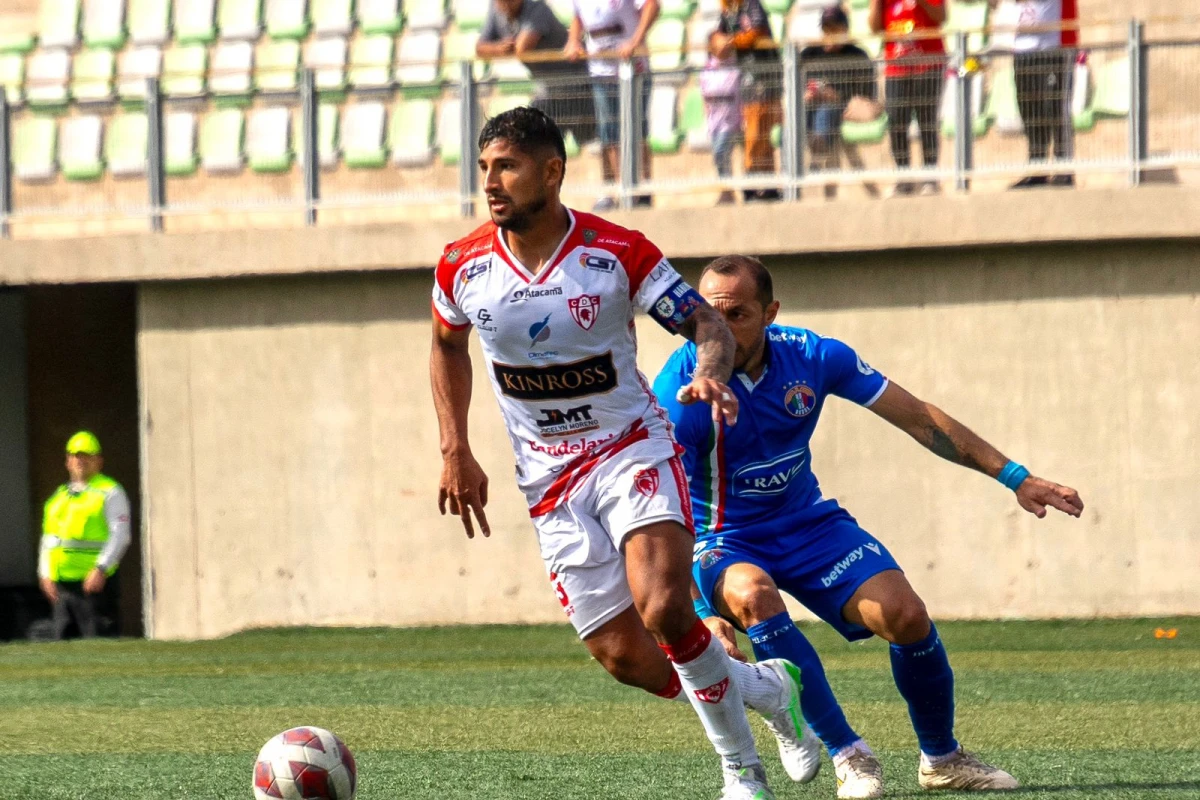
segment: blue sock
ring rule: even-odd
[[[907,702],[912,723],[922,752],[931,758],[954,752],[959,745],[953,735],[954,715],[954,679],[945,648],[935,628],[931,623],[930,633],[922,640],[911,644],[890,646],[890,657],[894,679],[899,692]]]
[[[794,624],[788,613],[784,612],[749,628],[748,633],[757,659],[782,658],[789,660],[800,669],[802,677],[801,706],[805,720],[824,744],[831,755],[856,741],[860,737],[849,725],[830,687],[816,651]]]

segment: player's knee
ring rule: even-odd
[[[774,617],[786,610],[781,596],[769,576],[760,573],[752,576],[740,576],[733,574],[727,574],[721,585],[722,597],[729,609],[744,627],[758,624]]]
[[[680,640],[689,632],[694,613],[689,592],[681,590],[665,590],[656,593],[639,604],[638,611],[647,630],[661,643],[669,643]]]
[[[662,687],[648,686],[647,681],[648,670],[641,653],[632,650],[618,649],[612,649],[594,655],[609,674],[620,683],[627,685],[652,691]]]
[[[914,594],[894,603],[885,610],[886,640],[898,644],[909,644],[921,641],[929,634],[931,623],[925,606],[919,597]]]

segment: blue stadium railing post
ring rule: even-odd
[[[476,149],[477,145],[476,137],[480,129],[480,117],[478,109],[478,100],[472,62],[465,61],[460,63],[459,85],[460,89],[460,152],[459,173],[460,213],[462,217],[469,218],[475,216],[475,202],[478,174]]]
[[[0,238],[11,238],[9,217],[12,211],[12,167],[9,107],[5,89],[0,86]]]
[[[957,191],[966,192],[970,187],[970,178],[973,165],[973,120],[971,110],[971,74],[969,68],[968,35],[966,31],[958,31],[955,35],[955,57],[953,66],[955,77],[956,105],[955,134],[955,183]]]
[[[309,67],[302,71],[301,92],[303,135],[302,140],[304,147],[301,155],[304,175],[306,225],[311,226],[317,224],[317,204],[320,198],[318,140],[318,96],[315,83],[315,71]]]
[[[1144,39],[1144,25],[1140,20],[1132,19],[1129,26],[1128,43],[1128,61],[1130,72],[1130,111],[1128,121],[1129,156],[1130,160],[1130,186],[1137,186],[1141,183],[1143,166],[1148,156],[1147,50]]]
[[[805,139],[805,112],[802,92],[798,49],[796,43],[789,40],[783,52],[783,104],[785,111],[782,121],[781,154],[781,163],[785,179],[783,195],[786,200],[793,201],[800,199],[799,180],[803,179],[803,143]]]
[[[641,104],[634,102],[636,78],[632,62],[627,60],[619,64],[619,118],[620,122],[619,135],[620,164],[619,183],[619,204],[621,209],[627,210],[633,207],[633,191],[637,181],[639,160],[641,149],[639,145],[640,120],[636,118],[639,114]]]
[[[150,227],[153,232],[162,232],[164,228],[163,212],[166,206],[165,157],[162,100],[159,79],[151,77],[146,82],[147,144],[147,169],[150,212]]]

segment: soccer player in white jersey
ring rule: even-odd
[[[479,164],[492,221],[446,248],[435,273],[431,375],[444,459],[438,507],[460,516],[468,538],[477,524],[486,537],[487,477],[472,454],[466,432],[473,377],[468,349],[469,327],[477,328],[491,381],[514,448],[518,483],[526,497],[552,587],[588,650],[617,680],[664,697],[692,703],[722,761],[727,800],[769,800],[771,796],[742,703],[762,713],[777,740],[789,776],[811,780],[819,763],[819,744],[799,715],[799,671],[781,659],[753,666],[733,661],[694,612],[690,568],[693,539],[688,487],[670,424],[636,365],[635,308],[646,311],[663,326],[696,342],[699,355],[695,377],[681,392],[681,401],[710,403],[713,417],[733,424],[738,409],[727,384],[736,345],[726,325],[643,235],[564,207],[559,200],[566,159],[562,137],[555,123],[538,110],[521,107],[490,119],[481,131]]]

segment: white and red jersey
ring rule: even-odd
[[[1073,27],[1078,17],[1076,0],[1009,0],[1016,6],[1017,26],[1013,47],[1015,51],[1026,52],[1075,47],[1078,42],[1078,31]]]
[[[448,246],[437,267],[432,310],[445,326],[460,330],[472,324],[478,331],[491,382],[513,444],[519,485],[526,495],[532,516],[539,517],[558,507],[597,466],[636,442],[661,442],[661,453],[651,446],[649,456],[661,461],[678,453],[669,422],[636,364],[635,308],[652,313],[663,326],[676,329],[700,301],[658,249],[642,235],[585,213],[569,211],[571,227],[557,251],[537,275],[532,274],[511,254],[502,232],[491,222]]]

